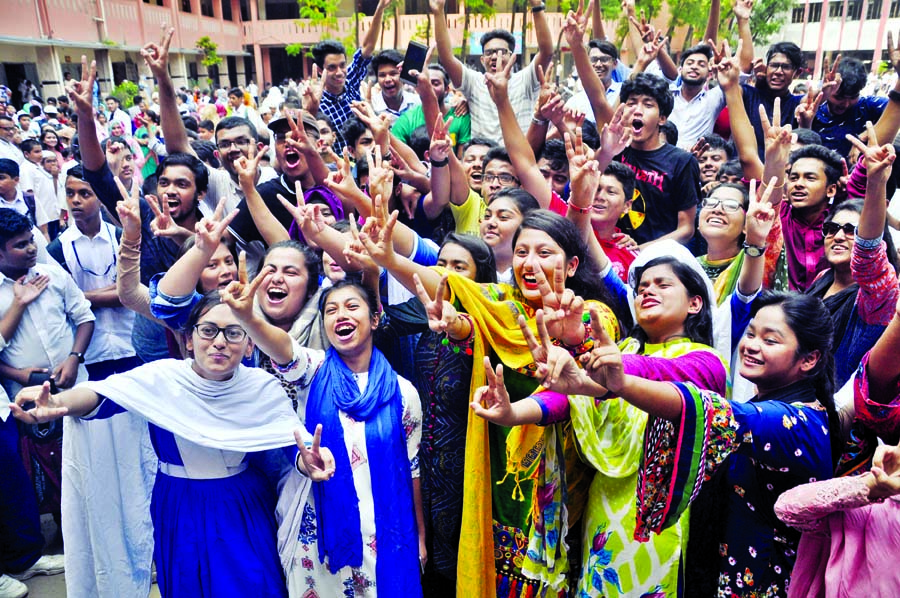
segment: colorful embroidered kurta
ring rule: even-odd
[[[637,517],[635,494],[648,414],[620,399],[598,400],[591,397],[568,397],[572,425],[582,459],[596,471],[590,489],[584,520],[580,581],[576,593],[579,598],[656,595],[675,596],[679,594],[679,571],[682,554],[687,542],[688,517],[684,516],[662,533],[654,536],[647,542],[634,541],[634,533]],[[692,380],[723,393],[726,389],[727,372],[724,362],[712,348],[685,339],[661,345],[645,344],[644,355],[634,355],[640,346],[633,338],[622,342],[623,356],[623,365],[626,373],[655,380]],[[534,397],[546,412],[559,410],[552,405],[562,396],[542,393]]]
[[[470,412],[467,431],[464,506],[457,573],[457,594],[468,598],[497,596],[501,598],[534,595],[541,591],[553,595],[562,587],[566,570],[565,546],[557,532],[532,538],[554,557],[549,562],[533,563],[530,581],[522,573],[535,513],[535,479],[545,480],[564,474],[560,430],[546,430],[538,426],[525,426],[512,429],[488,424]],[[491,354],[506,366],[506,382],[513,401],[530,395],[537,386],[532,359],[517,321],[518,315],[524,315],[534,330],[534,312],[516,288],[503,284],[480,285],[457,274],[449,273],[450,301],[458,301],[475,322],[473,363],[481,363],[484,355]],[[542,489],[553,498],[542,516],[554,526],[561,520],[565,481]],[[615,317],[608,307],[598,304],[607,333],[614,338],[619,335]],[[470,392],[484,384],[484,370],[474,367]],[[569,349],[576,355],[592,348],[592,339],[587,338],[582,346]],[[553,451],[544,451],[551,444]]]
[[[705,470],[697,472],[708,478],[728,453],[734,451],[723,465],[727,502],[718,549],[719,555],[718,596],[728,598],[785,597],[800,535],[775,518],[773,507],[780,493],[801,484],[832,477],[832,469],[828,419],[825,409],[816,401],[814,388],[805,380],[769,395],[768,400],[732,404],[711,419],[708,412],[714,404],[721,411],[722,401],[704,401],[705,408],[697,411],[695,427],[705,418],[708,433],[690,438],[670,422],[653,418],[649,426],[643,466],[646,475],[658,472],[659,448],[679,446],[679,451],[696,451],[713,446],[716,459],[707,459]],[[683,505],[686,497],[696,495],[698,479],[696,475],[676,476],[679,471],[663,470],[653,488],[656,500],[647,502],[639,493],[642,514],[647,516],[647,527],[637,529],[636,534],[644,534],[650,529],[676,524],[679,505]],[[707,393],[689,385],[678,384],[686,404]],[[713,555],[690,554],[689,558],[704,559]],[[683,419],[681,428],[688,424]]]

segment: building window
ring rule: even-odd
[[[875,19],[879,19],[881,15],[882,7],[882,0],[868,0],[866,19],[868,20]]]
[[[829,8],[828,14],[829,18],[838,18],[842,17],[843,13],[843,1],[835,1],[830,3]]]
[[[807,22],[812,23],[816,23],[821,21],[822,9],[822,2],[816,3],[809,3],[809,12]]]
[[[847,20],[853,21],[857,21],[861,19],[862,13],[862,0],[849,0],[847,7]]]
[[[214,17],[213,4],[213,0],[200,0],[200,4],[201,14],[208,17]]]
[[[900,0],[893,0],[891,4],[889,14],[889,18],[895,18],[900,17]]]
[[[181,0],[181,11],[187,13],[191,13],[191,4],[190,0]]]
[[[792,10],[791,23],[802,23],[804,15],[805,10],[804,6],[794,6]]]
[[[231,0],[221,0],[222,15],[223,19],[227,21],[232,21],[233,19]]]

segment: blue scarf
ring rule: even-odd
[[[363,539],[361,535],[359,504],[339,414],[341,410],[355,420],[365,422],[366,449],[371,473],[377,543],[376,586],[399,596],[422,596],[418,563],[418,541],[409,462],[406,447],[406,437],[402,421],[403,405],[397,376],[382,353],[373,348],[366,391],[361,394],[352,373],[335,350],[330,348],[311,385],[306,410],[306,424],[310,430],[322,423],[322,444],[332,451],[336,464],[335,475],[330,481],[313,484],[317,516],[317,534],[320,562],[324,563],[327,555],[330,571],[335,572],[346,566],[361,567],[363,560]]]

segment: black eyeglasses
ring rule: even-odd
[[[510,185],[519,182],[519,179],[512,175],[506,173],[496,174],[491,173],[487,173],[482,175],[482,182],[490,184],[497,180],[503,185]]]
[[[223,328],[210,323],[202,323],[194,326],[194,328],[201,339],[208,340],[214,340],[221,332],[228,343],[236,344],[242,342],[247,335],[246,331],[239,326],[235,325],[227,326]]]
[[[833,237],[840,231],[844,232],[845,236],[854,236],[856,225],[850,223],[846,223],[842,225],[832,222],[825,222],[822,227],[822,232],[824,237]]]

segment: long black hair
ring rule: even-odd
[[[815,367],[806,374],[806,379],[813,384],[818,401],[825,407],[828,415],[832,456],[832,465],[836,464],[842,452],[843,446],[834,400],[835,384],[835,363],[833,349],[833,341],[834,329],[830,312],[821,299],[810,295],[768,291],[754,301],[751,313],[754,318],[762,307],[775,306],[780,308],[788,325],[797,339],[797,358],[805,357],[815,351],[820,352]]]
[[[706,281],[699,272],[672,256],[662,256],[651,260],[642,266],[635,269],[635,281],[638,286],[645,271],[655,266],[668,265],[680,282],[684,285],[688,297],[700,296],[703,304],[701,310],[694,314],[688,313],[684,323],[684,333],[691,341],[713,346],[713,303],[709,294]],[[636,324],[630,335],[640,342],[642,348],[648,339],[646,333]]]
[[[825,223],[832,222],[837,214],[844,211],[851,212],[861,215],[864,204],[864,199],[860,198],[856,199],[848,200],[842,202],[833,208],[831,212],[826,218]],[[892,234],[890,233],[888,225],[886,223],[884,230],[882,239],[886,242],[886,252],[888,260],[896,273],[898,270],[897,253]]]
[[[540,209],[527,212],[512,239],[512,244],[514,248],[518,238],[523,230],[532,229],[544,232],[560,246],[564,253],[567,261],[577,256],[579,262],[574,274],[566,280],[566,287],[585,300],[591,299],[600,301],[613,310],[620,322],[625,320],[619,305],[604,283],[600,271],[578,229],[571,221],[549,210]]]
[[[264,266],[266,257],[274,250],[282,248],[288,248],[297,251],[303,258],[304,264],[307,270],[308,276],[306,297],[304,299],[304,304],[318,291],[321,271],[321,255],[309,247],[294,240],[283,240],[269,246],[258,266],[257,272]]]

